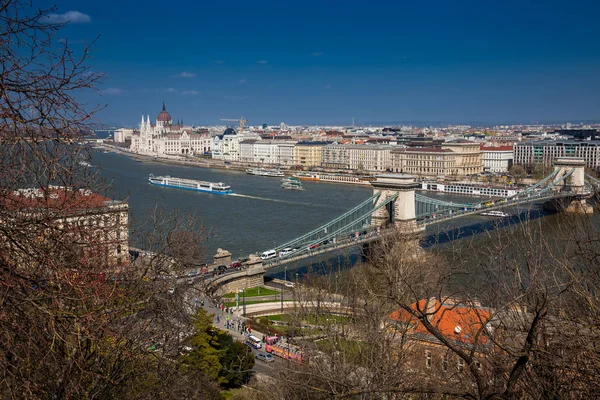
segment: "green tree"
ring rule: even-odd
[[[250,349],[243,344],[237,341],[229,334],[214,327],[212,323],[212,316],[207,314],[205,310],[200,309],[194,322],[195,331],[191,341],[194,350],[183,358],[183,364],[190,370],[199,371],[207,375],[210,379],[218,382],[224,388],[236,388],[247,382],[252,374],[252,369],[254,365],[254,358]]]
[[[547,175],[548,175],[550,171],[550,167],[542,164],[536,164],[533,171],[533,177],[538,180],[543,178]]]
[[[252,374],[252,369],[255,363],[252,351],[244,344],[233,339],[231,335],[223,332],[219,336],[220,358],[220,363],[222,367],[220,375],[220,380],[225,388],[237,388],[248,382]]]
[[[523,166],[518,164],[514,164],[509,171],[511,175],[514,179],[516,183],[520,183],[525,176],[526,176],[526,172],[524,167]]]
[[[217,380],[222,383],[220,376],[222,368],[219,351],[219,335],[220,331],[212,325],[212,316],[207,314],[205,310],[200,309],[197,314],[194,323],[194,334],[190,342],[195,349],[184,358],[184,363],[193,369],[203,371],[211,380]]]

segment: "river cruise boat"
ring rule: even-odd
[[[358,184],[361,185],[369,185],[371,181],[375,180],[375,177],[367,175],[360,175],[337,173],[313,172],[300,172],[293,175],[301,180],[312,181],[316,181],[336,183]]]
[[[319,174],[315,172],[298,172],[293,176],[301,180],[310,181],[319,181],[320,179]]]
[[[283,172],[281,170],[277,169],[254,168],[253,168],[246,170],[247,174],[260,176],[275,177],[283,177],[285,176]]]
[[[472,196],[495,197],[503,197],[503,198],[515,196],[517,194],[517,190],[504,187],[496,187],[466,183],[423,181],[421,189],[423,190],[444,192],[462,195]]]
[[[226,185],[221,182],[217,183],[180,178],[171,177],[169,176],[155,176],[150,173],[149,179],[149,183],[154,185],[168,187],[183,189],[222,195],[227,195],[232,193],[230,186]]]
[[[281,187],[285,189],[292,190],[304,190],[304,189],[301,182],[298,178],[294,177],[289,177],[291,178],[286,178],[282,179],[282,182]]]
[[[504,218],[509,216],[510,215],[506,213],[501,211],[486,211],[488,212],[483,212],[479,214],[483,216],[497,217]]]

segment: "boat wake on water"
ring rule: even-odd
[[[255,196],[233,193],[228,196],[233,197],[240,197],[244,198],[260,200],[276,202],[281,203],[293,204],[296,205],[311,206],[311,204],[307,203],[298,202],[282,200],[277,199],[267,198]]]

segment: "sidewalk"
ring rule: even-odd
[[[232,314],[228,314],[215,306],[209,298],[201,297],[197,299],[199,300],[198,307],[200,307],[200,301],[204,299],[204,306],[201,307],[208,313],[213,315],[213,326],[229,333],[237,340],[244,342],[247,335],[241,331],[242,324],[247,324],[247,318],[241,316],[241,311],[239,318],[236,311]],[[252,326],[250,325],[251,334],[262,341],[264,334],[254,330]],[[227,316],[229,316],[230,325],[229,329],[226,327],[227,323]],[[217,322],[217,317],[219,317],[219,322]]]

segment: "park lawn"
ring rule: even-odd
[[[353,356],[357,356],[361,353],[361,349],[366,347],[373,346],[368,343],[350,340],[342,339],[337,340],[329,339],[325,339],[314,342],[320,350],[326,351],[341,350]]]
[[[263,317],[269,319],[270,321],[274,321],[287,322],[291,321],[291,316],[287,314],[280,314],[276,315],[270,315]]]
[[[257,288],[249,288],[245,290],[244,298],[245,297],[255,297],[260,296],[275,295],[280,293],[279,291],[263,287],[259,287]],[[234,292],[223,295],[224,298],[235,298],[235,294]],[[242,293],[239,293],[239,297],[241,300],[242,296]]]
[[[277,300],[257,300],[251,301],[253,300],[249,301],[245,301],[246,306],[247,305],[255,304],[268,303],[278,303],[281,301]],[[225,307],[234,307],[236,306],[236,302],[234,300],[233,302],[229,302],[225,303]],[[244,305],[243,304],[241,300],[241,298],[238,304],[239,304],[240,308]],[[291,300],[284,300],[284,302],[293,301]]]
[[[316,314],[312,314],[305,318],[306,322],[313,325],[330,325],[336,322],[340,324],[349,323],[351,318],[344,316],[332,314],[322,314],[317,318]]]

